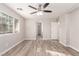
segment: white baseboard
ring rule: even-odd
[[[79,50],[74,47],[70,46],[69,47],[79,52]]]
[[[70,48],[74,49],[74,50],[79,52],[79,50],[70,45],[68,46],[60,41],[59,42],[66,47],[70,47]]]
[[[5,52],[0,53],[0,57],[1,56],[10,50],[23,41],[25,40],[22,40],[18,42],[11,47],[4,51]]]
[[[63,43],[60,41],[59,40],[60,43],[66,47],[67,47],[67,45]]]
[[[36,38],[26,38],[23,40],[36,40]]]
[[[42,38],[42,40],[57,40],[59,39],[55,39],[47,38]],[[26,38],[23,40],[36,40],[36,38]]]

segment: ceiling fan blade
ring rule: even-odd
[[[50,3],[45,3],[43,7],[44,8],[46,8],[49,4]]]
[[[39,11],[36,11],[29,14],[34,14],[38,12]]]
[[[53,12],[50,10],[42,10],[45,12]]]
[[[38,9],[30,5],[28,7],[32,8],[33,9],[37,10]]]

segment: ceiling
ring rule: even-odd
[[[58,16],[73,10],[74,9],[78,7],[79,7],[79,4],[77,3],[51,3],[47,6],[49,7],[46,7],[46,9],[54,11],[51,13],[42,13],[44,14],[39,16],[36,14],[31,15],[30,13],[35,11],[35,10],[27,6],[30,5],[31,5],[37,8],[38,8],[39,3],[6,3],[6,5],[12,9],[25,18],[29,18],[36,17],[37,19],[37,17],[41,18],[39,17],[44,18],[57,18]],[[24,10],[17,10],[17,8],[22,8]],[[44,3],[41,4],[44,5]]]

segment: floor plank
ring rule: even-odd
[[[72,54],[68,51],[66,50],[68,49],[64,49],[67,47],[65,47],[57,41],[49,40],[27,40],[29,41],[26,40],[24,41],[23,42],[19,44],[15,47],[3,55],[4,56],[72,56]]]

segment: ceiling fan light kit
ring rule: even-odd
[[[39,16],[39,15],[43,15],[43,13],[44,12],[40,11],[36,14]]]

